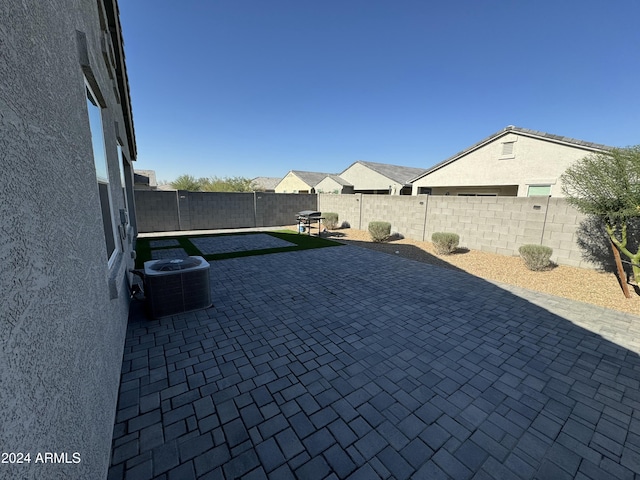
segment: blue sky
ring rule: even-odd
[[[357,160],[427,168],[509,125],[512,125],[614,146],[640,144],[640,65],[638,61],[640,4],[637,0],[599,1],[554,0],[528,1],[468,0],[440,2],[421,0],[119,0],[138,151],[137,169],[153,169],[160,180],[172,180],[182,174],[208,176],[283,177],[290,169],[338,173]]]

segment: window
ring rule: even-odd
[[[528,197],[537,196],[550,196],[551,194],[551,185],[531,185],[528,187],[528,191],[527,195]]]
[[[90,87],[86,84],[87,105],[91,135],[94,161],[100,201],[108,263],[109,267],[115,258],[116,248],[116,241],[109,184],[109,177],[103,128],[101,114],[101,109]]]
[[[431,195],[432,193],[432,188],[430,187],[418,187],[418,194],[421,195]]]
[[[125,171],[127,173],[127,161],[124,156],[121,144],[118,141],[117,149],[119,168],[121,186],[124,205],[124,209],[120,209],[120,216],[118,229],[122,242],[127,238],[127,227],[130,223],[129,216],[129,201],[127,193],[127,184]],[[124,251],[125,246],[123,242],[122,244],[122,248]]]
[[[123,154],[122,150],[122,146],[118,143],[117,148],[120,174],[120,178],[123,196],[125,209],[128,214],[129,210],[128,201],[126,188],[125,165],[126,161]]]

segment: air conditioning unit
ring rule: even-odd
[[[209,277],[210,265],[202,256],[192,256],[181,259],[167,259],[148,261],[144,263],[145,289],[145,295],[149,304],[150,312],[153,318],[158,318],[210,307],[211,301],[210,281]]]

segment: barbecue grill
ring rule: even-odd
[[[321,216],[321,212],[308,210],[298,212],[296,219],[298,224],[298,233],[303,233],[306,231],[311,236],[311,228],[318,228],[318,234],[320,236],[321,220],[325,218]],[[313,227],[312,224],[317,222],[317,227]]]

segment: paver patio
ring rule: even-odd
[[[214,308],[153,321],[144,318],[139,304],[134,303],[126,341],[112,455],[111,479],[318,478],[374,479],[379,478],[449,478],[632,479],[640,472],[640,318],[517,288],[496,285],[470,275],[351,246],[346,246],[223,260],[211,263],[211,285]]]

